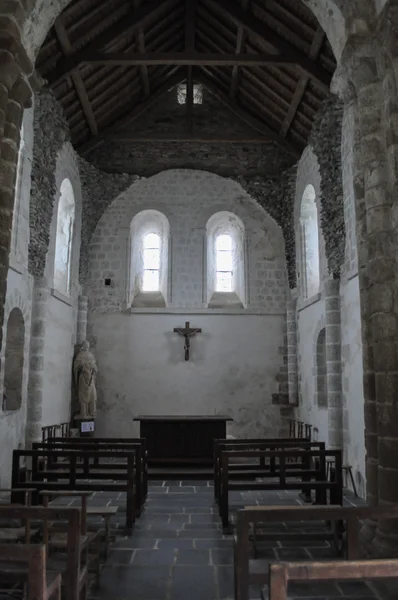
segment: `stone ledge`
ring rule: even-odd
[[[156,308],[132,308],[125,311],[116,311],[130,314],[161,314],[159,315],[172,314],[185,315],[185,314],[208,315],[225,315],[248,316],[265,316],[270,315],[285,316],[285,311],[282,309],[249,309],[215,308],[175,308],[169,307],[164,309]],[[102,311],[92,310],[88,312],[114,312],[112,311]]]
[[[50,291],[51,295],[58,300],[69,306],[72,306],[72,298],[63,294],[57,290],[51,287]]]
[[[312,296],[309,298],[304,300],[304,299],[300,300],[299,303],[298,310],[299,312],[305,309],[321,300],[322,296],[322,294],[320,293],[316,293],[318,294]]]

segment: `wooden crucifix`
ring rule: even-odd
[[[201,333],[202,329],[200,328],[190,328],[190,324],[189,321],[185,323],[185,328],[174,328],[174,332],[180,335],[184,336],[185,340],[184,346],[185,356],[185,361],[188,361],[190,356],[190,338],[197,334],[197,333]]]

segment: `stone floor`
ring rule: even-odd
[[[148,500],[143,514],[137,522],[132,537],[118,535],[107,562],[102,571],[100,588],[92,591],[92,598],[96,600],[230,600],[234,599],[233,582],[233,560],[232,537],[223,535],[218,515],[213,502],[213,488],[209,481],[166,481],[153,483],[150,487]],[[289,588],[289,600],[380,600],[371,583],[342,583],[291,584]],[[328,542],[314,542],[302,546],[292,542],[269,542],[261,547],[261,553],[270,560],[306,560],[335,557],[335,552]],[[299,504],[297,493],[281,492],[245,493],[231,493],[231,507],[255,504]],[[124,499],[119,495],[104,492],[95,494],[90,503],[97,504],[117,504],[119,508],[117,523],[121,532],[124,516]],[[260,599],[260,589],[253,588],[250,595],[252,599]],[[346,495],[346,503],[354,503],[353,495]]]

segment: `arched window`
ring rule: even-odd
[[[232,236],[225,234],[217,235],[216,242],[216,292],[232,292],[232,283],[233,269],[232,271],[233,258],[232,254],[233,248]]]
[[[55,247],[54,276],[54,288],[63,294],[70,295],[71,266],[72,248],[73,235],[75,216],[75,205],[73,189],[72,185],[69,179],[64,179],[61,185],[57,216],[56,242]]]
[[[246,300],[245,269],[245,241],[244,226],[241,220],[234,214],[226,211],[221,211],[210,218],[206,226],[207,236],[207,298],[209,307],[214,308],[229,306],[243,308]]]
[[[300,220],[301,254],[301,274],[302,278],[301,285],[301,292],[305,298],[309,298],[318,293],[320,282],[319,253],[318,209],[317,211],[315,188],[311,185],[308,185],[304,192],[301,205]]]
[[[143,282],[142,291],[147,292],[158,292],[160,284],[160,261],[161,243],[160,236],[155,233],[147,233],[143,239],[143,266],[144,270],[143,275]]]
[[[150,209],[139,212],[133,219],[130,226],[130,246],[128,287],[127,294],[127,305],[135,307],[165,307],[168,294],[168,254],[169,224],[167,218],[158,211]]]
[[[3,390],[3,409],[8,411],[20,409],[22,402],[22,395],[24,352],[25,328],[23,315],[19,308],[14,308],[10,313],[7,324],[7,329],[5,351],[4,383]]]
[[[16,173],[15,194],[12,225],[11,244],[11,250],[18,261],[20,258],[18,250],[19,235],[19,226],[21,207],[22,176],[25,154],[24,128],[22,124],[20,135],[20,143]]]

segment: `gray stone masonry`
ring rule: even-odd
[[[286,316],[287,340],[287,358],[288,380],[288,389],[289,403],[292,405],[297,406],[298,402],[298,370],[297,347],[297,330],[296,307],[297,299],[292,299],[287,301]]]
[[[326,343],[326,384],[327,394],[329,445],[330,449],[343,449],[343,428],[342,395],[341,358],[341,325],[340,302],[340,284],[338,280],[330,280],[325,283],[325,321],[326,325],[325,329]]]

